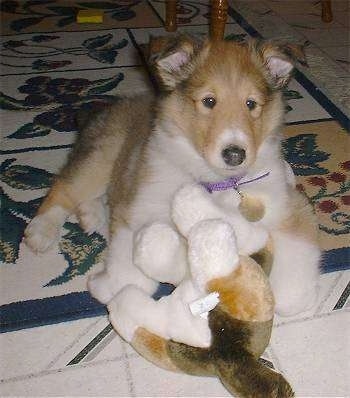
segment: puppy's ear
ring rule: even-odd
[[[250,43],[250,45],[254,56],[263,67],[265,75],[272,86],[277,89],[286,86],[290,79],[294,68],[298,63],[307,67],[307,63],[304,51],[304,46],[286,42],[274,40],[264,41],[255,40]]]
[[[183,34],[184,35],[157,37],[151,37],[149,45],[149,63],[158,79],[163,87],[169,90],[173,89],[182,81],[189,77],[194,68],[196,56],[201,52],[205,41],[197,37]]]

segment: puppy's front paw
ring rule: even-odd
[[[44,252],[48,250],[53,244],[59,240],[60,235],[60,231],[62,226],[61,222],[58,223],[49,217],[46,216],[46,214],[35,216],[32,220],[28,225],[24,233],[24,239],[27,246],[31,248],[35,252]]]
[[[307,311],[313,308],[316,304],[318,300],[318,287],[311,287],[304,292],[298,291],[291,291],[286,294],[279,292],[275,293],[275,299],[276,303],[275,308],[275,312],[279,315],[283,317],[290,317]]]
[[[90,234],[96,231],[105,224],[106,220],[106,210],[103,203],[102,199],[97,199],[87,202],[83,202],[78,209],[78,215],[80,224],[86,233]]]

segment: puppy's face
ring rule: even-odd
[[[198,151],[217,172],[224,176],[243,174],[255,160],[258,149],[266,137],[275,132],[282,122],[284,108],[280,90],[288,81],[293,65],[290,57],[281,52],[276,45],[266,42],[264,46],[253,43],[243,45],[233,42],[205,43],[201,46],[191,46],[190,41],[181,42],[180,49],[172,50],[171,54],[161,58],[157,65],[161,81],[170,92],[165,111],[173,121],[190,140]]]

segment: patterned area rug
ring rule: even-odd
[[[2,332],[92,316],[105,313],[105,308],[92,299],[86,291],[86,277],[100,268],[106,243],[104,230],[88,235],[83,232],[73,217],[66,223],[58,245],[45,254],[35,255],[22,243],[23,231],[34,214],[57,172],[65,161],[74,141],[76,129],[74,119],[77,109],[88,109],[110,102],[118,95],[152,89],[141,55],[140,44],[147,42],[150,34],[163,34],[164,3],[160,1],[147,2],[126,0],[112,1],[95,0],[76,2],[45,0],[1,1],[3,35],[1,39],[1,124],[2,136],[0,169],[1,189],[0,290],[1,304],[0,311]],[[322,268],[325,274],[349,268],[348,234],[350,230],[349,159],[349,139],[345,130],[333,117],[338,111],[327,99],[318,98],[321,104],[310,95],[313,85],[299,74],[299,79],[291,82],[284,94],[287,100],[286,117],[288,125],[283,147],[286,160],[290,162],[297,177],[299,186],[313,204],[319,218],[322,246],[324,253]],[[208,6],[204,3],[182,2],[179,11],[179,20],[182,31],[207,33]],[[78,9],[104,9],[105,19],[103,24],[80,25],[75,22],[75,15]],[[245,25],[236,23],[237,15],[231,10],[226,32],[228,40],[244,40],[252,33]]]

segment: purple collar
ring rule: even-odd
[[[243,176],[231,177],[225,180],[217,182],[212,183],[202,182],[200,184],[205,187],[208,192],[211,193],[215,191],[222,191],[232,189],[238,190],[239,186],[259,180],[266,177],[271,173],[267,171],[267,173],[252,179],[244,181],[241,182]]]

